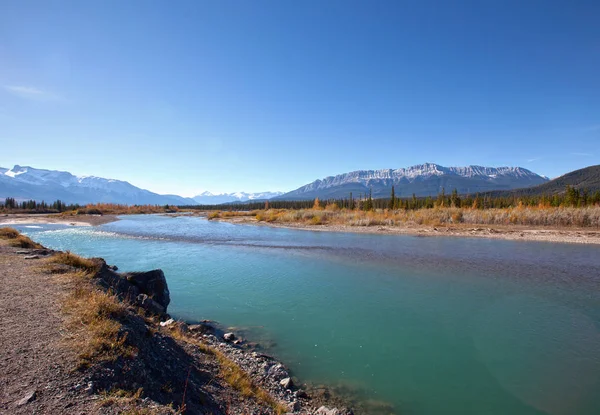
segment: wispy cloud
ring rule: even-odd
[[[571,152],[570,154],[575,156],[590,157],[594,156],[594,155],[590,153],[580,152]]]
[[[12,94],[25,99],[36,100],[54,100],[58,99],[58,96],[50,92],[42,90],[38,88],[30,86],[16,85],[6,85],[2,87],[8,92]]]
[[[529,163],[537,161],[542,159],[542,157],[534,157],[536,158],[527,159],[528,164]]]

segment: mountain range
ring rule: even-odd
[[[242,202],[251,201],[268,200],[283,194],[283,192],[268,192],[250,193],[244,192],[224,193],[216,194],[206,191],[192,198],[200,205],[214,205],[228,203]]]
[[[371,191],[374,198],[389,197],[393,185],[396,197],[409,197],[414,194],[419,197],[436,195],[444,189],[449,192],[456,188],[459,194],[470,194],[495,190],[508,190],[533,186],[548,182],[548,178],[521,167],[486,167],[473,165],[464,167],[446,167],[431,163],[426,163],[406,168],[375,170],[359,170],[318,180],[275,198],[281,200],[311,200],[317,197],[322,199],[337,198],[347,198],[351,192],[354,197],[364,196]]]
[[[90,203],[113,203],[134,205],[135,204],[143,205],[147,204],[156,205],[191,205],[196,203],[193,199],[181,197],[176,195],[162,195],[139,188],[125,181],[104,178],[92,176],[76,176],[68,172],[31,168],[33,167],[15,165],[12,169],[0,168],[0,201],[8,196],[19,200],[30,199],[41,201],[52,202],[59,199],[67,203],[85,204]]]
[[[448,193],[456,188],[460,194],[509,190],[530,187],[546,183],[549,179],[521,167],[488,167],[478,166],[456,167],[446,167],[431,163],[427,163],[406,168],[377,170],[361,170],[329,177],[310,183],[288,193],[274,192],[249,193],[243,192],[215,194],[204,192],[192,198],[188,198],[170,194],[162,195],[139,188],[125,181],[91,176],[76,176],[68,172],[33,168],[28,166],[15,165],[12,169],[0,168],[0,199],[11,197],[21,200],[31,199],[50,202],[59,199],[68,203],[100,203],[174,205],[218,204],[265,200],[311,200],[317,197],[323,199],[348,197],[352,191],[353,197],[365,196],[371,190],[373,198],[388,197],[393,185],[397,197],[423,196],[436,195],[444,188]]]

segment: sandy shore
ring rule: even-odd
[[[600,229],[572,228],[549,228],[520,226],[484,225],[465,224],[449,226],[438,226],[434,227],[422,225],[390,226],[360,226],[338,225],[312,225],[300,223],[274,223],[260,222],[252,217],[232,217],[228,218],[213,219],[232,223],[281,228],[325,232],[341,232],[379,234],[395,234],[428,237],[426,236],[467,237],[527,241],[538,241],[558,243],[600,244]]]
[[[42,224],[64,224],[72,226],[95,226],[111,222],[118,220],[116,215],[88,215],[66,216],[58,214],[6,214],[1,216],[0,217],[0,225]]]

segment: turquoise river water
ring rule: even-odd
[[[163,268],[169,284],[172,300],[169,310],[174,317],[191,321],[209,319],[242,330],[245,336],[268,347],[268,351],[284,362],[300,381],[337,386],[350,390],[362,399],[392,405],[394,414],[557,414],[600,415],[600,250],[599,246],[460,238],[397,236],[302,231],[216,222],[194,217],[124,216],[119,221],[96,227],[72,227],[53,225],[17,227],[45,246],[89,256],[101,256],[124,271]]]

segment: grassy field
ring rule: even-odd
[[[256,210],[248,212],[215,211],[208,214],[208,219],[228,218],[240,216],[252,217],[261,222],[288,224],[295,223],[314,225],[378,226],[397,226],[420,225],[439,226],[457,224],[486,225],[518,225],[548,227],[563,227],[600,228],[600,206],[592,206],[580,208],[568,207],[520,207],[500,209],[446,208],[440,208],[409,210],[397,210],[379,209],[371,211],[340,209],[333,205],[322,209],[301,209],[297,210],[281,209]]]

